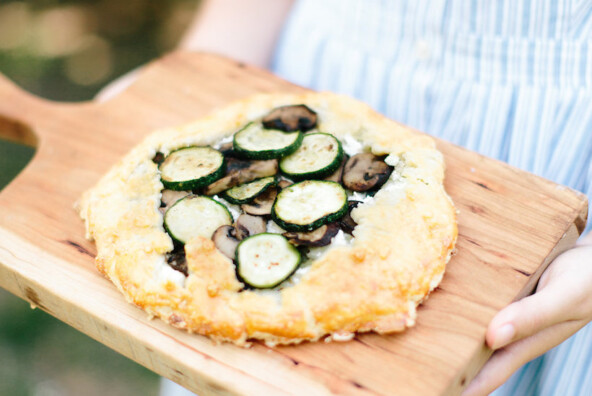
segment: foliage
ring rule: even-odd
[[[111,80],[170,50],[174,47],[193,15],[197,1],[184,0],[151,1],[147,0],[37,0],[0,2],[0,71],[25,89],[40,96],[56,100],[72,101],[89,100],[102,87]]]

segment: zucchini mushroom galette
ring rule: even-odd
[[[81,198],[77,208],[86,223],[87,235],[97,243],[97,266],[121,291],[129,301],[178,328],[241,345],[259,339],[269,345],[295,343],[320,339],[349,340],[357,332],[392,333],[414,324],[417,305],[439,284],[457,238],[455,209],[443,187],[444,171],[443,157],[431,139],[384,118],[356,100],[328,93],[312,93],[296,95],[259,95],[240,101],[203,119],[181,127],[158,131],[146,138]]]

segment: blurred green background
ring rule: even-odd
[[[98,91],[111,80],[173,49],[193,16],[198,0],[56,0],[10,1],[0,0],[0,71],[24,89],[44,98],[61,101],[78,101],[91,100]],[[0,396],[117,395],[158,395],[158,376],[39,310],[32,310],[27,303],[0,289]],[[4,140],[0,129],[0,188],[6,186],[26,164],[34,154],[34,148]]]

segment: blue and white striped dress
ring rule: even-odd
[[[408,0],[300,0],[293,9],[277,49],[273,69],[279,75],[298,84],[318,90],[329,90],[357,97],[391,118],[418,129],[584,192],[592,199],[592,1],[582,0]],[[499,390],[495,395],[592,395],[592,325],[588,325],[566,342],[524,367]]]

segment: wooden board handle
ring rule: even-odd
[[[0,74],[0,137],[12,141],[41,148],[40,147],[46,144],[46,136],[49,129],[48,126],[55,122],[59,113],[78,104],[53,102],[36,96],[22,89],[2,74]]]
[[[41,105],[42,99],[37,98],[21,89],[17,85],[1,74],[0,75],[0,118],[13,120],[15,122],[20,122],[23,124],[31,124],[36,116],[36,111]]]
[[[75,118],[94,105],[92,102],[74,103],[56,102],[41,98],[25,91],[5,76],[0,73],[0,137],[40,148],[48,143],[47,137],[61,133],[61,128],[55,128],[55,125],[62,121],[64,117],[69,118]]]

